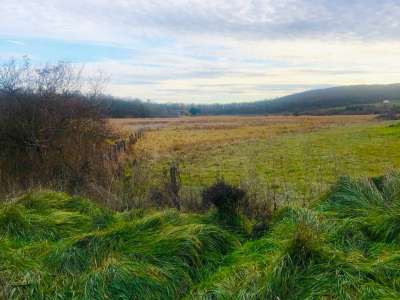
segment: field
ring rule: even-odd
[[[145,127],[145,135],[123,157],[123,171],[118,181],[124,193],[120,193],[123,209],[115,210],[111,204],[79,196],[38,189],[11,199],[0,199],[0,299],[197,299],[201,300],[220,299],[400,299],[400,173],[394,169],[399,168],[400,126],[395,122],[381,122],[371,116],[312,117],[271,117],[210,117],[167,119],[135,119],[111,120],[112,126],[123,134]],[[179,166],[182,183],[178,197],[183,207],[163,205],[157,197],[154,203],[154,188],[165,189],[171,166]],[[234,185],[219,182],[211,185],[219,176]],[[199,198],[207,207],[194,205]],[[177,196],[170,192],[166,198]]]
[[[400,127],[391,122],[378,121],[374,116],[325,116],[321,117],[289,116],[246,117],[226,116],[222,117],[191,117],[171,119],[126,119],[112,120],[112,124],[117,128],[127,131],[142,127],[147,130],[144,137],[135,147],[132,157],[145,160],[144,172],[149,172],[150,181],[156,181],[171,163],[179,163],[183,186],[194,188],[210,184],[219,177],[236,184],[273,186],[281,195],[281,199],[308,199],[317,197],[326,190],[339,176],[346,175],[358,177],[378,175],[400,166]]]

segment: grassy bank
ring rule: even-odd
[[[179,213],[173,210],[159,212],[129,211],[121,213],[111,212],[85,199],[49,192],[31,193],[0,206],[0,275],[1,297],[15,299],[163,299],[278,299],[398,299],[400,295],[400,175],[392,174],[375,180],[353,180],[343,177],[328,195],[308,208],[287,207],[280,210],[269,224],[267,232],[256,240],[221,225],[211,212],[200,215]]]

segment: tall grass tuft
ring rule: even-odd
[[[175,299],[183,296],[193,284],[216,268],[224,256],[240,244],[231,233],[215,225],[204,223],[200,216],[182,214],[172,210],[127,218],[126,214],[112,213],[95,205],[87,200],[49,192],[39,193],[24,196],[1,208],[0,217],[0,231],[5,238],[0,240],[0,249],[4,250],[0,256],[0,279],[3,287],[2,296],[6,298],[28,299],[112,299]],[[106,220],[101,226],[97,226],[99,219]]]
[[[268,233],[258,240],[245,242],[240,248],[228,255],[223,264],[218,270],[191,290],[187,299],[398,299],[400,295],[400,276],[398,210],[400,202],[399,193],[399,175],[393,173],[381,178],[379,185],[374,179],[354,180],[347,178],[341,178],[326,199],[314,209],[285,208],[276,215]]]

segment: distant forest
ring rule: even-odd
[[[389,111],[400,113],[400,84],[394,84],[390,85],[366,85],[335,87],[325,89],[313,90],[282,97],[272,100],[266,100],[247,103],[215,104],[163,104],[147,101],[142,101],[137,99],[131,100],[124,100],[115,98],[110,96],[103,98],[103,102],[110,116],[115,118],[136,117],[173,117],[185,115],[249,115],[272,114],[307,114],[311,115],[354,114],[380,114]]]

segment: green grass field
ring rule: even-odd
[[[400,126],[393,126],[394,122],[379,122],[371,118],[355,117],[313,117],[307,118],[283,117],[270,123],[268,118],[262,119],[239,119],[234,127],[228,117],[207,122],[203,120],[193,124],[185,122],[171,124],[160,129],[148,132],[145,138],[141,142],[135,155],[146,155],[146,169],[152,181],[159,177],[171,162],[176,161],[180,163],[183,185],[191,187],[209,185],[218,177],[223,177],[228,181],[236,184],[254,181],[274,185],[290,199],[319,196],[341,175],[348,175],[356,177],[375,176],[400,167]]]

